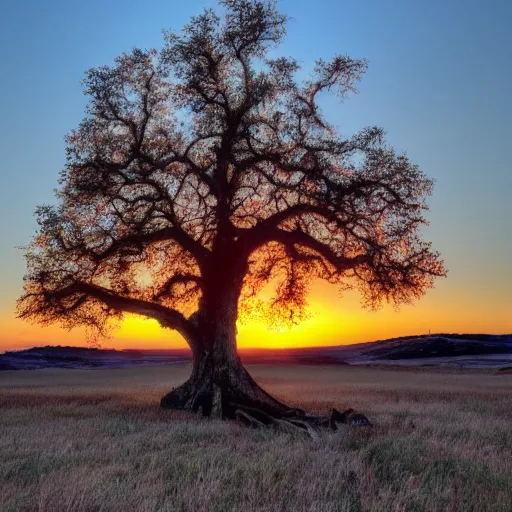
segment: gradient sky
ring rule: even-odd
[[[361,93],[340,105],[335,98],[323,102],[327,116],[346,136],[367,125],[380,125],[387,131],[387,140],[437,180],[425,235],[442,254],[450,274],[420,301],[397,312],[387,306],[375,314],[360,309],[357,292],[340,297],[336,289],[319,283],[314,285],[311,296],[312,319],[286,333],[269,333],[265,325],[239,326],[239,345],[276,346],[341,344],[430,331],[512,333],[512,172],[510,160],[512,132],[512,3],[508,0],[438,0],[425,2],[367,0],[363,2],[281,0],[280,9],[291,17],[286,42],[274,53],[295,56],[308,70],[316,58],[341,53],[369,59],[369,70],[359,87]],[[63,135],[80,123],[86,101],[79,83],[87,68],[111,63],[115,56],[134,47],[162,47],[162,28],[178,29],[194,14],[216,2],[201,0],[100,1],[8,0],[3,3],[0,24],[0,57],[3,69],[0,82],[0,171],[2,180],[0,188],[0,351],[40,344],[85,344],[84,331],[64,331],[57,327],[43,328],[14,319],[14,301],[21,292],[24,261],[15,246],[27,244],[37,226],[32,214],[37,203],[53,202],[53,191],[65,159]],[[183,347],[178,335],[161,330],[155,322],[129,317],[115,337],[103,344],[118,347]]]

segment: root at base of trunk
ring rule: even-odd
[[[373,426],[367,417],[350,409],[340,412],[333,408],[329,415],[308,415],[302,409],[289,407],[275,399],[256,384],[247,373],[243,380],[243,386],[212,386],[211,383],[199,382],[191,379],[162,398],[161,403],[162,408],[188,410],[201,413],[205,416],[237,420],[246,425],[254,428],[265,427],[274,427],[283,431],[308,435],[313,439],[317,439],[321,430],[335,431],[344,425]]]
[[[318,415],[296,414],[292,408],[289,415],[278,417],[267,414],[260,410],[239,405],[235,413],[235,418],[247,425],[253,427],[273,426],[281,430],[291,432],[299,432],[307,434],[313,439],[319,439],[319,431],[324,430],[337,431],[344,425],[356,425],[360,426],[373,427],[370,421],[363,414],[357,413],[352,409],[341,412],[333,408],[330,415]]]

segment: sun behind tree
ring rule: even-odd
[[[27,270],[24,295],[18,300],[19,316],[43,323],[59,322],[68,329],[83,324],[102,336],[111,320],[129,312],[156,319],[163,327],[178,330],[193,351],[193,371],[188,381],[161,399],[164,407],[199,410],[208,415],[231,417],[241,414],[262,418],[305,418],[304,414],[279,402],[262,390],[242,366],[236,348],[236,322],[239,315],[269,315],[278,322],[299,322],[305,310],[308,285],[315,279],[360,288],[366,305],[375,307],[384,300],[400,304],[420,297],[444,271],[439,255],[417,233],[424,223],[425,197],[431,192],[432,182],[413,164],[384,144],[382,129],[368,127],[349,139],[341,138],[322,115],[317,98],[327,90],[343,98],[366,71],[366,62],[339,55],[328,61],[318,60],[311,78],[300,84],[294,77],[300,66],[291,58],[267,59],[268,49],[283,40],[286,20],[272,1],[224,0],[225,14],[222,19],[211,9],[193,18],[180,34],[167,33],[163,51],[136,49],[117,58],[114,66],[89,70],[84,89],[90,99],[85,120],[67,138],[67,165],[61,176],[58,207],[38,207],[39,232],[27,250]],[[271,303],[259,302],[257,294],[268,282],[278,283]]]

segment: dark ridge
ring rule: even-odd
[[[466,334],[435,334],[429,335],[407,336],[352,345],[321,347],[311,347],[292,349],[246,349],[240,351],[242,361],[246,364],[336,365],[394,361],[424,360],[423,366],[435,366],[439,364],[434,358],[456,358],[462,356],[472,357],[474,365],[485,364],[486,356],[503,355],[503,362],[495,361],[495,367],[512,365],[512,335]],[[55,368],[91,369],[98,368],[118,368],[145,365],[165,365],[191,361],[191,352],[186,349],[154,350],[120,350],[92,347],[42,346],[24,350],[7,352],[0,356],[0,370],[13,370]]]
[[[512,353],[512,347],[511,343],[504,340],[497,340],[487,337],[483,340],[476,338],[449,337],[441,335],[437,336],[412,338],[401,340],[400,346],[391,346],[385,341],[383,347],[369,348],[366,353],[375,357],[383,356],[389,360],[437,357],[475,356]]]
[[[118,368],[145,365],[159,365],[174,364],[190,360],[190,352],[182,350],[168,351],[163,352],[159,351],[129,350],[102,349],[94,347],[45,346],[43,347],[35,347],[25,350],[7,352],[0,356],[0,370],[14,370],[56,368],[81,369],[108,368]]]
[[[498,342],[502,341],[507,342],[512,342],[512,334],[495,335],[493,334],[476,334],[474,333],[470,334],[448,333],[437,333],[433,334],[428,334],[414,335],[391,338],[383,340],[377,340],[369,343],[389,342],[396,341],[401,341],[413,339],[421,339],[438,337],[445,338],[466,340],[475,341],[487,341]]]

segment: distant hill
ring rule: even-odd
[[[512,368],[512,335],[466,334],[436,334],[403,337],[351,345],[328,347],[313,347],[293,349],[263,349],[241,350],[242,361],[247,364],[284,364],[385,365],[440,367],[487,368],[501,369]],[[109,368],[118,368],[145,365],[166,365],[186,362],[191,360],[190,351],[184,349],[166,350],[121,350],[74,347],[47,346],[18,351],[13,351],[0,355],[0,370],[18,370],[52,368],[90,369]]]
[[[428,366],[478,368],[494,368],[498,369],[512,367],[512,335],[466,334],[442,334],[401,337],[349,346],[337,347],[333,350],[348,364],[375,364],[410,366]],[[331,353],[327,347],[326,353]]]
[[[160,351],[128,350],[101,349],[84,347],[54,346],[46,346],[44,347],[36,347],[25,350],[8,352],[0,356],[0,370],[18,370],[52,368],[88,369],[103,368],[119,368],[137,365],[157,365],[174,364],[190,360],[190,354],[188,350]]]

